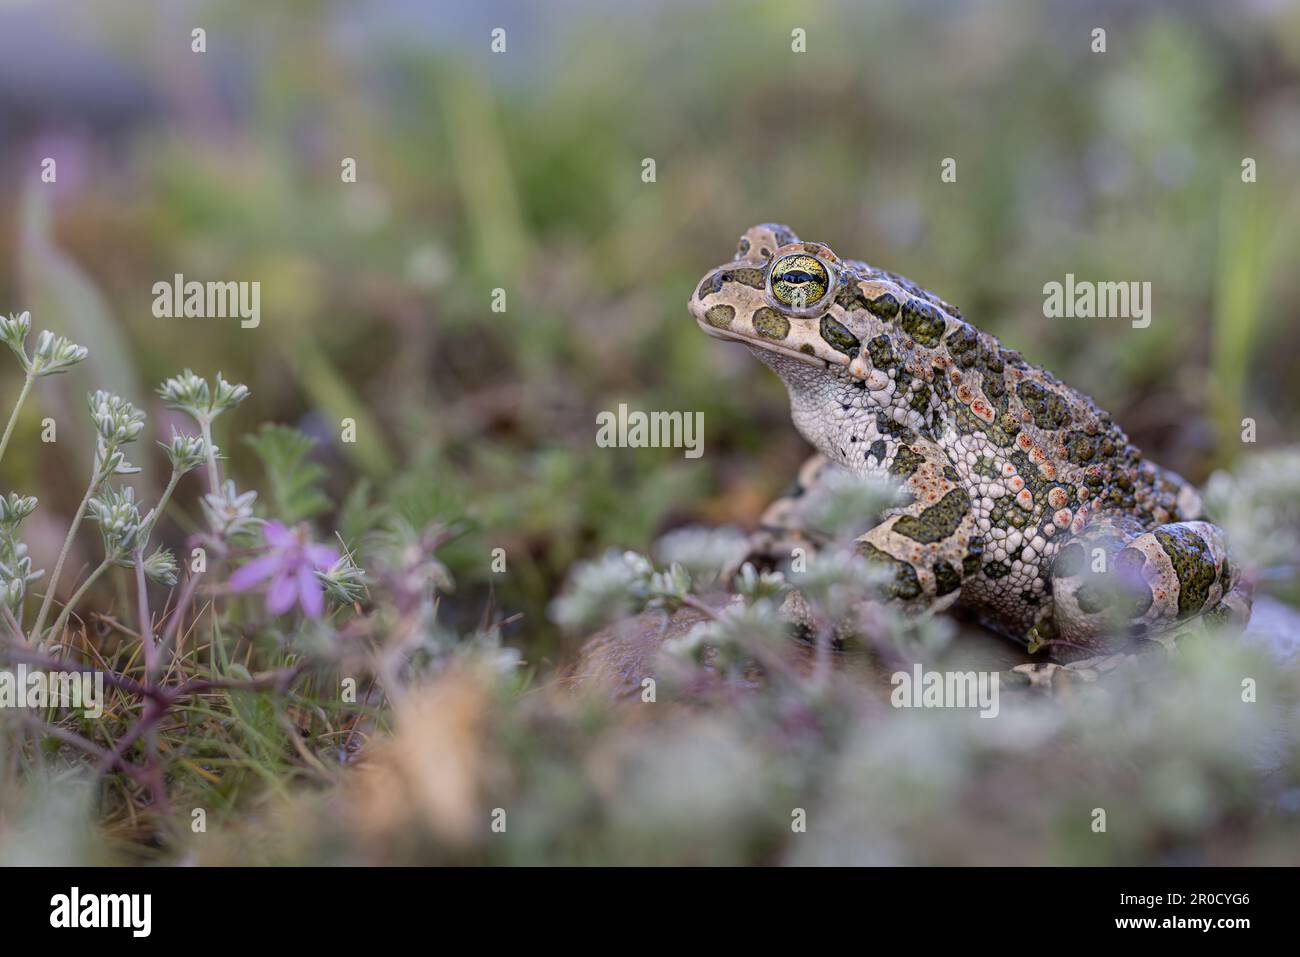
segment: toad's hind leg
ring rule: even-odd
[[[1102,653],[1121,649],[1134,638],[1156,638],[1170,633],[1176,625],[1198,616],[1243,622],[1249,618],[1250,596],[1246,583],[1239,583],[1226,551],[1222,530],[1207,521],[1190,521],[1165,524],[1144,532],[1131,523],[1102,519],[1090,526],[1057,554],[1052,573],[1053,609],[1058,638],[1074,647]]]

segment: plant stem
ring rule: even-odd
[[[147,525],[142,526],[138,535],[139,547],[143,549],[146,545],[154,527],[164,511],[183,473],[179,469],[173,468],[169,481],[152,513]]]
[[[91,480],[74,516],[46,589],[43,601],[35,624],[30,634],[38,641],[43,641],[42,628],[48,615],[62,570],[76,533],[83,518],[89,503],[99,486],[101,479],[98,462],[96,462]]]
[[[25,645],[26,639],[22,631],[21,624],[9,608],[6,605],[3,610],[5,620],[12,630],[16,639]]]
[[[115,556],[106,556],[104,560],[99,564],[81,584],[64,606],[60,614],[51,629],[51,634],[57,638],[61,636],[66,622],[72,611],[89,588],[108,567],[113,563]]]
[[[174,690],[175,698],[216,690],[245,690],[249,691],[272,690],[281,693],[285,692],[306,669],[307,664],[304,660],[297,663],[254,676],[246,680],[216,678],[212,679],[200,678],[191,679]]]
[[[204,415],[198,419],[201,429],[201,433],[207,448],[207,467],[210,492],[214,494],[218,493],[220,485],[220,476],[217,463],[215,447],[212,442],[211,417]]]
[[[160,645],[160,652],[164,652],[171,648],[173,639],[179,640],[180,629],[187,609],[200,580],[202,573],[191,571],[182,586],[181,592],[173,612],[164,629]]]
[[[140,620],[140,631],[143,643],[146,685],[153,685],[158,661],[151,616],[148,599],[144,560],[143,545],[136,548],[133,554],[137,587],[137,596]]]
[[[152,627],[152,622],[148,607],[144,568],[144,552],[154,527],[164,511],[183,474],[179,468],[173,467],[169,481],[158,501],[147,524],[140,529],[134,554],[136,567],[138,596],[142,620],[141,631],[145,644],[146,678],[147,683],[152,682],[159,658]]]
[[[0,460],[2,460],[20,411],[31,389],[36,377],[34,373],[29,372],[25,380],[0,442]]]

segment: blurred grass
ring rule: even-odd
[[[1276,270],[1283,257],[1278,251],[1295,247],[1298,237],[1296,223],[1300,215],[1300,194],[1293,193],[1288,203],[1280,208],[1257,189],[1239,191],[1231,181],[1223,189],[1220,210],[1221,227],[1211,363],[1215,421],[1220,447],[1229,461],[1244,447],[1240,443],[1247,406],[1251,396],[1252,357],[1258,348],[1271,340],[1280,318],[1268,306],[1269,293],[1277,281]]]

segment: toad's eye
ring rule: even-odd
[[[796,254],[783,257],[773,266],[771,274],[771,291],[777,301],[787,306],[798,309],[814,306],[826,295],[829,285],[829,277],[826,267],[815,256]]]

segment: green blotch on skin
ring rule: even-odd
[[[705,317],[707,322],[714,327],[723,328],[728,328],[731,324],[734,318],[735,310],[732,306],[724,304],[721,304],[710,307],[707,311]]]
[[[839,278],[839,284],[834,301],[846,311],[856,311],[869,310],[871,303],[862,292],[858,282],[858,276],[846,269],[842,269]]]
[[[894,475],[901,476],[911,476],[925,460],[923,456],[916,453],[907,445],[900,445],[893,461],[889,467],[889,472]]]
[[[1018,351],[1001,348],[998,354],[999,369],[1001,368],[1001,364],[1004,363],[1018,369],[1027,368],[1028,365],[1021,354]]]
[[[756,310],[753,316],[753,324],[756,331],[761,337],[777,340],[782,340],[788,336],[790,328],[789,320],[772,308],[764,306]]]
[[[1074,430],[1067,433],[1065,443],[1070,461],[1076,464],[1085,464],[1097,459],[1114,459],[1121,449],[1112,434],[1093,435],[1083,431]]]
[[[928,385],[922,384],[913,394],[909,402],[909,406],[915,411],[923,414],[928,410],[931,396],[931,390]]]
[[[1071,431],[1065,437],[1065,444],[1069,461],[1075,464],[1085,464],[1092,460],[1097,452],[1097,438],[1078,431]]]
[[[964,577],[972,577],[980,571],[984,549],[983,539],[979,537],[973,537],[968,544],[968,554],[963,558],[962,569]]]
[[[766,284],[764,270],[756,268],[745,267],[736,269],[724,270],[719,273],[722,283],[733,281],[758,289],[764,289]]]
[[[1039,493],[1052,487],[1054,483],[1047,480],[1026,453],[1017,448],[1010,453],[1008,458],[1015,465],[1017,472],[1024,481],[1026,486],[1034,494],[1035,500],[1041,504],[1043,500]]]
[[[877,416],[877,430],[884,435],[888,435],[906,444],[915,441],[916,433],[913,429],[898,422],[881,411]]]
[[[1055,392],[1045,388],[1034,380],[1026,379],[1017,386],[1017,394],[1031,414],[1038,427],[1047,430],[1059,430],[1070,423],[1071,418],[1066,401]]]
[[[822,317],[820,325],[820,333],[823,339],[835,350],[852,357],[856,357],[860,350],[860,340],[855,336],[842,324],[828,314]]]
[[[1000,374],[985,372],[982,376],[981,388],[997,414],[999,423],[1008,417],[1009,399],[1005,383]]]
[[[998,424],[1004,434],[1008,435],[1008,444],[1014,441],[1014,437],[1021,431],[1021,424],[1009,413],[1003,413],[998,420]]]
[[[936,581],[937,595],[943,596],[959,588],[961,583],[961,576],[951,564],[945,561],[939,561],[934,564],[933,569]]]
[[[1011,570],[1011,566],[1008,563],[1000,561],[994,561],[983,566],[983,571],[986,576],[991,579],[999,579],[1009,574]]]
[[[894,558],[871,543],[863,542],[857,546],[859,554],[869,561],[891,567],[894,575],[893,581],[884,586],[884,591],[887,596],[903,600],[909,600],[918,597],[922,591],[916,570],[909,564]]]
[[[947,404],[951,404],[951,391],[946,378],[944,370],[937,365],[934,369],[934,378],[931,383],[937,395]]]
[[[979,339],[978,333],[968,324],[962,323],[945,338],[947,348],[956,363],[964,368],[969,368],[976,364],[978,357],[976,350]]]
[[[1084,583],[1079,586],[1075,594],[1075,599],[1078,606],[1085,614],[1094,614],[1101,611],[1108,606],[1104,590],[1090,583]]]
[[[875,315],[883,320],[891,320],[898,314],[900,305],[897,299],[890,293],[884,293],[873,300],[868,301],[867,308]]]
[[[1153,534],[1170,560],[1179,582],[1178,617],[1182,618],[1194,614],[1204,608],[1216,576],[1214,557],[1209,546],[1202,537],[1184,526],[1174,524],[1157,528]]]
[[[902,308],[901,326],[918,343],[932,348],[938,345],[946,327],[945,321],[936,308],[928,302],[912,298]]]
[[[1069,544],[1059,551],[1053,565],[1052,577],[1061,578],[1067,578],[1076,576],[1082,573],[1085,566],[1085,554],[1083,546],[1077,542]]]
[[[929,544],[944,540],[952,536],[970,510],[970,497],[964,489],[953,489],[933,505],[926,508],[917,516],[906,515],[899,517],[892,530],[922,544]]]
[[[889,337],[883,335],[874,337],[868,341],[867,348],[869,357],[873,366],[878,369],[885,369],[894,364],[896,360]]]

